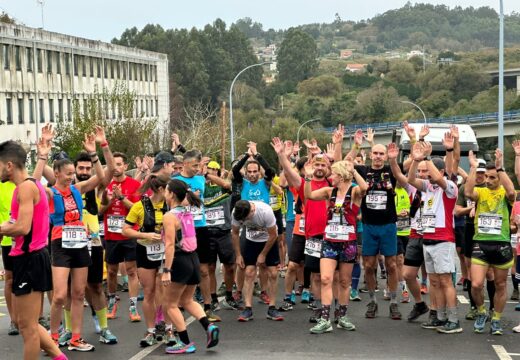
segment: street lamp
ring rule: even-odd
[[[251,68],[258,66],[262,66],[268,64],[270,64],[270,62],[264,62],[255,64],[247,66],[243,69],[236,75],[231,84],[229,93],[230,115],[230,129],[231,135],[230,133],[231,151],[231,161],[234,161],[235,157],[235,152],[234,133],[233,110],[232,93],[234,84],[237,79],[242,73]]]
[[[504,21],[503,4],[503,0],[500,0],[499,31],[499,87],[498,110],[498,147],[502,152],[504,149],[504,120],[503,116],[504,108],[504,90],[503,92],[504,84]]]
[[[424,112],[423,111],[418,105],[410,101],[400,100],[398,101],[405,104],[407,104],[411,105],[417,108],[422,113],[424,120],[425,125],[427,123],[427,119]]]
[[[299,145],[299,138],[300,132],[303,126],[311,122],[320,120],[320,118],[314,118],[316,119],[311,119],[307,121],[300,125],[297,132],[297,139],[296,141]],[[299,149],[298,152],[298,158],[300,154],[300,153]]]

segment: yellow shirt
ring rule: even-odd
[[[0,181],[0,224],[10,220],[11,203],[13,194],[16,187],[17,186],[13,183],[9,181],[2,184]],[[10,237],[4,236],[1,242],[1,246],[12,246],[12,238]]]
[[[142,227],[144,221],[144,217],[145,213],[142,201],[138,201],[133,205],[128,214],[126,218],[126,222],[130,224],[136,224]],[[162,212],[164,205],[164,201],[160,201],[162,202],[152,204],[154,208],[155,214],[155,232],[160,233],[162,229],[163,225],[163,212]]]
[[[280,210],[282,207],[283,194],[277,194],[274,189],[275,188],[271,187],[270,192],[270,202],[271,208],[275,211]],[[276,176],[272,179],[273,183],[279,186],[280,177]]]

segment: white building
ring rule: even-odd
[[[34,145],[44,124],[48,122],[56,122],[58,118],[71,120],[73,101],[77,100],[82,110],[85,99],[96,91],[101,92],[105,89],[109,92],[118,84],[123,84],[136,95],[135,112],[147,118],[158,118],[159,124],[166,124],[169,118],[168,60],[166,55],[158,53],[115,45],[66,35],[28,27],[0,23],[0,142],[11,139]],[[109,109],[106,114],[107,119],[117,118],[117,109]]]

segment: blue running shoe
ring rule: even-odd
[[[239,316],[238,319],[239,322],[247,322],[251,320],[253,320],[253,314],[252,309],[247,309],[247,308],[243,310]]]
[[[490,331],[492,335],[503,335],[503,330],[501,325],[500,320],[491,320],[491,327]]]
[[[294,290],[291,292],[290,301],[292,304],[293,305],[297,304],[296,303],[296,293]],[[520,312],[520,309],[519,310]]]
[[[166,346],[165,352],[169,354],[184,354],[195,353],[196,349],[195,344],[192,342],[188,343],[190,344],[185,344],[180,341],[178,341],[175,345],[167,347]]]
[[[217,345],[219,341],[219,331],[220,333],[219,327],[211,323],[208,328],[207,331],[207,348],[211,348]]]
[[[482,313],[477,313],[477,315],[476,319],[474,323],[474,332],[477,333],[483,333],[488,316],[486,312]]]
[[[311,295],[309,290],[308,289],[304,289],[302,292],[301,299],[301,303],[308,303],[312,300],[310,300]]]

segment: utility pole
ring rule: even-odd
[[[221,170],[225,169],[226,151],[226,104],[225,100],[222,104],[221,111],[221,120],[222,118],[221,125]]]

